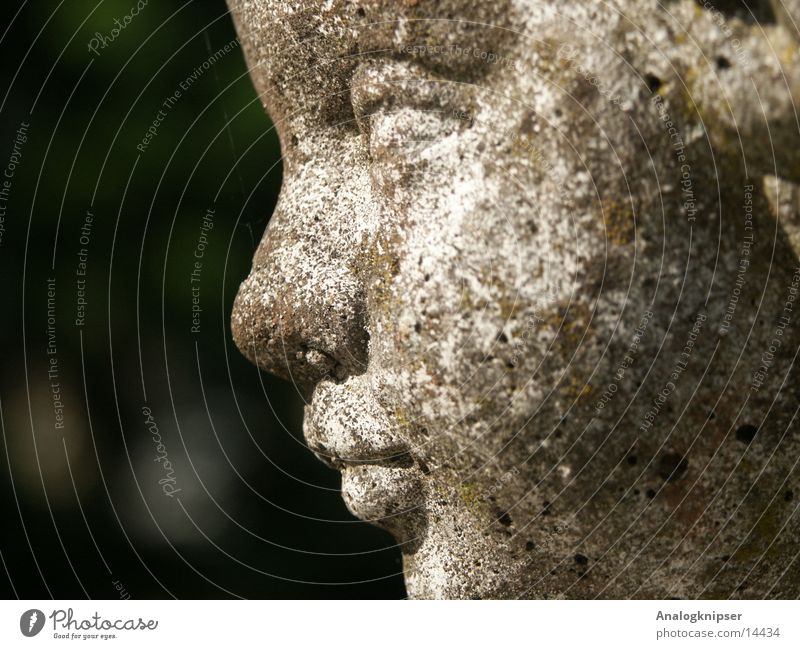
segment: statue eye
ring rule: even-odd
[[[363,66],[355,73],[351,83],[351,98],[353,111],[369,155],[373,181],[382,194],[398,201],[406,189],[424,184],[428,172],[433,173],[435,168],[447,175],[446,168],[454,163],[451,157],[460,155],[463,144],[458,142],[458,132],[472,126],[471,112],[464,107],[470,103],[466,86],[444,79],[430,77],[428,73],[406,62],[386,61]]]
[[[374,161],[387,160],[398,156],[406,159],[422,155],[434,144],[453,132],[446,113],[442,110],[410,108],[406,107],[391,111],[379,111],[370,117],[370,126],[368,134],[370,154]]]
[[[462,106],[464,86],[460,84],[440,78],[432,78],[429,74],[406,62],[389,61],[361,65],[354,74],[350,83],[351,102],[355,118],[362,133],[369,135],[375,122],[375,117],[395,114],[405,120],[407,111],[426,114],[437,115],[443,120],[465,114]],[[419,120],[419,126],[424,127],[426,119],[423,115]]]
[[[463,165],[465,147],[471,146],[460,137],[460,130],[465,127],[449,110],[425,108],[404,107],[392,110],[379,110],[369,117],[369,129],[363,134],[369,157],[370,173],[374,187],[391,205],[398,206],[407,205],[453,177],[453,169],[460,169],[459,174],[467,172]]]

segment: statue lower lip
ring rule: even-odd
[[[402,530],[410,528],[415,520],[424,516],[424,499],[419,470],[413,466],[374,464],[345,464],[342,468],[342,496],[349,510],[360,519],[380,526],[399,536]]]

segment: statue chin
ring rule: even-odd
[[[420,531],[420,523],[424,523],[424,497],[416,469],[368,465],[356,465],[342,468],[342,495],[349,510],[353,515],[367,522],[374,523],[392,532],[399,542],[413,542]]]
[[[654,0],[632,0],[603,5],[516,0],[383,3],[307,1],[301,13],[294,2],[229,0],[257,91],[280,134],[286,167],[280,199],[235,303],[231,329],[239,349],[263,369],[292,380],[308,400],[303,430],[311,452],[342,473],[342,496],[353,515],[391,531],[402,550],[408,593],[417,598],[530,597],[614,598],[795,597],[800,570],[796,555],[799,433],[794,411],[800,395],[793,359],[800,342],[798,247],[800,240],[800,138],[793,110],[800,97],[800,48],[787,16],[800,23],[795,0],[767,18],[765,31],[736,14],[705,10],[692,0],[674,0],[667,10]]]

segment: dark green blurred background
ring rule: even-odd
[[[0,329],[3,356],[0,395],[3,441],[0,447],[2,588],[4,597],[107,598],[304,597],[323,598],[404,596],[399,553],[389,535],[351,518],[340,499],[338,474],[323,467],[304,446],[301,429],[302,401],[292,387],[257,371],[240,356],[231,341],[228,321],[233,298],[276,201],[281,179],[279,143],[255,95],[238,45],[214,55],[236,37],[224,1],[151,1],[134,17],[135,0],[18,3],[13,0],[3,6],[0,179],[8,181],[0,208],[0,265],[5,296]],[[206,209],[215,208],[195,289],[201,310],[199,332],[192,332],[192,273]],[[144,151],[136,149],[155,120],[160,122]],[[94,216],[88,239],[80,240],[87,210]],[[83,325],[76,324],[82,287],[86,303]],[[83,247],[87,275],[76,275]],[[164,104],[178,89],[182,95],[166,110]],[[145,425],[150,411],[159,431]],[[165,495],[165,480],[177,492]]]

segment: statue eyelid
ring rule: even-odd
[[[374,79],[356,79],[351,86],[351,99],[355,120],[360,131],[368,137],[371,130],[371,119],[374,115],[388,111],[396,111],[401,107],[409,105],[408,97],[401,97],[396,93],[397,88],[391,84],[386,84]]]
[[[456,115],[459,111],[458,107],[461,103],[457,98],[457,91],[444,81],[429,77],[424,72],[409,68],[407,63],[393,61],[383,63],[377,66],[364,64],[357,69],[350,81],[350,95],[354,118],[360,131],[369,138],[371,127],[371,117],[381,113],[399,111],[404,108],[429,112]]]
[[[465,109],[439,105],[433,106],[428,102],[404,101],[395,97],[387,101],[381,101],[370,105],[369,111],[356,113],[358,128],[370,153],[377,147],[385,149],[386,145],[399,151],[403,150],[409,155],[415,148],[433,142],[449,135],[467,125],[471,126],[475,119]],[[393,135],[394,143],[382,142],[386,132],[385,125]],[[400,142],[405,143],[406,148],[399,147]]]

